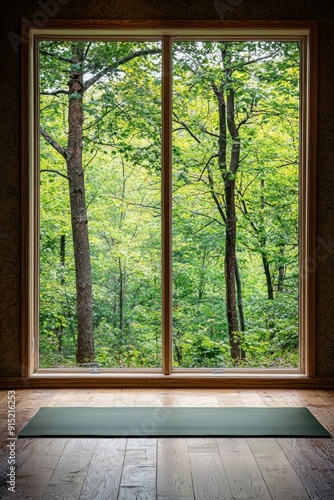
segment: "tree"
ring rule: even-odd
[[[239,330],[238,310],[243,331],[245,327],[242,300],[241,282],[237,260],[237,215],[236,196],[238,191],[237,182],[241,166],[250,153],[248,145],[254,135],[254,129],[261,129],[266,122],[279,113],[285,113],[281,98],[271,109],[266,102],[271,92],[270,85],[274,85],[281,75],[284,83],[284,74],[295,66],[296,44],[291,44],[284,47],[278,43],[249,42],[193,43],[180,42],[177,46],[179,52],[174,64],[182,74],[184,81],[177,90],[178,112],[174,114],[176,123],[191,136],[192,140],[202,147],[203,157],[199,179],[206,184],[225,230],[224,246],[225,258],[224,264],[226,312],[231,356],[236,365],[244,358]],[[273,299],[273,287],[267,251],[266,228],[251,224],[256,233],[266,279],[269,299]],[[243,198],[242,202],[243,214],[248,215],[246,203]],[[264,209],[265,197],[263,191],[260,197],[262,210]],[[207,112],[203,112],[203,105],[206,101]],[[261,189],[264,190],[264,179],[261,179]],[[215,98],[215,108],[212,99],[212,92]],[[198,113],[195,107],[200,102]],[[245,156],[241,158],[242,149]],[[214,145],[212,139],[218,141]],[[285,83],[277,85],[283,87]]]
[[[98,46],[92,59],[89,55],[94,47],[94,43],[74,42],[57,49],[57,44],[50,42],[44,42],[40,51],[41,55],[51,58],[53,70],[57,73],[57,83],[64,83],[61,73],[55,69],[60,62],[67,64],[66,72],[69,74],[68,89],[60,88],[45,89],[41,91],[41,95],[56,96],[64,94],[68,96],[68,122],[67,145],[63,146],[46,130],[41,126],[40,131],[45,140],[65,159],[67,170],[66,177],[68,181],[71,212],[72,235],[73,239],[76,282],[77,333],[77,364],[93,362],[95,358],[94,349],[92,279],[85,186],[84,168],[82,162],[84,108],[83,103],[84,97],[88,90],[123,65],[135,58],[158,53],[159,49],[145,49],[133,51],[130,43],[125,48],[125,53],[104,53]],[[47,85],[52,84],[48,79]]]

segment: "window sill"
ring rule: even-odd
[[[221,374],[214,373],[186,372],[174,372],[170,375],[166,376],[160,372],[153,372],[101,373],[67,373],[59,372],[45,373],[35,372],[32,376],[24,378],[0,378],[0,388],[4,389],[43,388],[111,388],[167,388],[184,389],[188,388],[219,389],[260,389],[271,388],[283,389],[334,388],[334,378],[311,378],[299,371],[287,373],[255,373],[225,372]]]

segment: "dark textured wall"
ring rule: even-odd
[[[59,11],[54,16],[63,19],[69,18],[146,19],[192,19],[295,20],[319,20],[319,75],[318,130],[317,235],[319,245],[319,257],[317,266],[317,377],[334,377],[334,195],[334,136],[334,2],[330,0],[130,0],[0,0],[0,51],[0,145],[0,356],[0,376],[20,376],[20,346],[21,342],[20,311],[21,262],[20,195],[21,190],[20,177],[20,53],[15,51],[7,35],[15,42],[15,34],[20,35],[20,21],[23,16],[32,19],[42,11],[42,3]],[[228,10],[223,7],[229,3],[235,5]]]

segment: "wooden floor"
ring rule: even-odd
[[[1,417],[1,435],[0,498],[34,499],[101,500],[147,500],[151,499],[170,500],[257,499],[295,500],[308,499],[327,500],[334,499],[334,439],[251,438],[187,439],[21,439],[16,442],[16,494],[7,491],[8,467],[7,391],[0,391]],[[178,389],[159,390],[149,389],[105,390],[16,390],[16,432],[36,413],[40,406],[195,406],[199,407],[236,406],[254,407],[275,406],[306,406],[334,436],[334,391],[298,390],[186,390]]]

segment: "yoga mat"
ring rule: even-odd
[[[330,433],[322,426],[307,408],[300,407],[296,408],[288,407],[271,408],[200,407],[182,408],[176,407],[43,407],[36,414],[21,431],[18,438],[33,437],[89,437],[93,438],[128,437],[245,437],[261,436],[268,437],[331,437]]]

